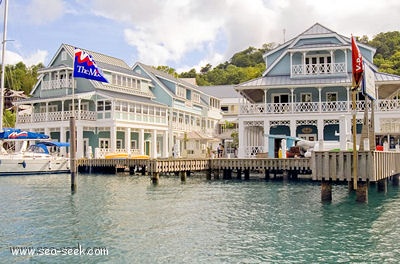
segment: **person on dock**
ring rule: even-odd
[[[224,149],[224,147],[220,142],[217,148],[217,150],[218,158],[222,158]]]

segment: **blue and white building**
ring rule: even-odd
[[[234,88],[246,99],[241,102],[238,118],[239,128],[239,157],[249,157],[260,152],[268,152],[270,157],[276,157],[279,149],[279,143],[272,140],[280,140],[280,136],[297,137],[312,141],[339,141],[340,128],[348,136],[351,132],[352,106],[351,90],[352,84],[352,71],[351,40],[317,23],[299,35],[265,54],[266,70],[261,77],[238,85]],[[359,48],[363,56],[366,67],[372,70],[375,88],[375,130],[377,144],[383,144],[384,140],[390,141],[390,145],[393,149],[400,139],[400,102],[399,98],[400,82],[400,76],[393,75],[379,72],[373,64],[374,48],[358,43]],[[357,134],[361,133],[365,105],[364,96],[360,91],[357,95],[356,115],[357,123]]]
[[[206,155],[207,145],[215,143],[214,136],[217,124],[221,117],[219,99],[208,95],[198,90],[196,86],[164,73],[146,65],[138,63],[131,67],[122,60],[92,51],[84,50],[91,55],[109,82],[105,83],[79,78],[73,79],[73,69],[74,47],[66,44],[62,44],[46,68],[40,70],[40,75],[29,99],[17,102],[19,107],[28,105],[32,110],[31,115],[21,111],[17,116],[16,127],[33,131],[48,134],[54,139],[61,141],[69,141],[70,135],[70,118],[73,114],[76,118],[77,144],[77,157],[102,157],[106,154],[123,152],[133,155],[147,155],[152,158],[171,157],[173,147],[175,156],[199,156]]]

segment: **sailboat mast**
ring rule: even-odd
[[[7,38],[6,40],[7,32],[7,26],[8,6],[8,0],[4,0],[4,26],[3,31],[2,50],[1,71],[1,80],[0,109],[0,131],[4,130],[3,129],[3,125],[4,99],[4,95],[5,75],[5,56],[6,44]]]

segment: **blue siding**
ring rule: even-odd
[[[291,55],[287,54],[280,60],[268,74],[267,76],[286,75],[290,75],[290,56]]]

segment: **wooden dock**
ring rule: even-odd
[[[115,173],[119,171],[128,171],[132,173],[140,173],[144,175],[149,175],[154,183],[158,182],[161,175],[171,173],[179,175],[183,181],[191,172],[204,172],[208,179],[217,179],[221,177],[225,179],[232,179],[232,174],[236,173],[236,178],[241,179],[243,174],[245,179],[249,179],[250,173],[256,171],[264,174],[266,180],[272,176],[275,178],[279,177],[283,179],[297,179],[299,175],[305,175],[312,180],[321,182],[321,200],[332,200],[332,184],[340,182],[353,182],[353,163],[352,152],[346,151],[314,151],[311,158],[289,158],[285,159],[269,158],[237,158],[197,159],[103,159],[81,159],[77,161],[78,171],[82,173]],[[357,193],[357,201],[367,201],[368,183],[378,183],[378,190],[386,191],[388,178],[392,178],[395,185],[399,185],[400,163],[400,152],[368,151],[358,151],[357,180],[358,184]]]

